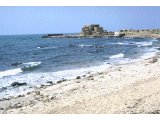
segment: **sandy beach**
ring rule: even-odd
[[[107,114],[126,114],[156,113],[160,113],[160,103],[159,98],[160,100],[160,71],[159,73],[160,67],[160,59],[158,54],[156,57],[152,58],[146,59],[142,61],[120,65],[115,66],[100,73],[97,73],[88,77],[82,77],[78,79],[63,81],[61,81],[56,84],[51,85],[47,86],[43,86],[35,91],[24,95],[13,97],[6,99],[0,100],[0,112],[5,114],[6,113],[29,113],[31,114],[36,113],[40,113],[45,114],[43,113],[55,114],[60,113],[67,114],[71,113],[83,114],[87,113],[96,114],[100,114],[104,113]]]

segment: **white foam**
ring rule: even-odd
[[[127,42],[119,42],[115,44],[122,45],[129,45],[129,43]]]
[[[7,77],[0,80],[0,88],[10,86],[11,84],[12,83],[17,81],[20,82],[26,82],[28,86],[23,86],[19,88],[10,90],[8,89],[2,93],[0,94],[0,98],[2,98],[6,96],[12,96],[16,94],[14,93],[21,93],[21,89],[23,88],[23,93],[27,93],[26,92],[29,88],[30,90],[30,85],[32,89],[33,88],[37,87],[40,87],[41,84],[47,84],[47,81],[51,81],[55,82],[59,80],[66,79],[74,79],[78,76],[84,77],[83,76],[83,75],[90,76],[90,75],[98,72],[102,72],[109,68],[112,65],[107,64],[103,64],[99,66],[93,66],[85,68],[76,69],[68,70],[59,71],[55,72],[37,73],[32,73],[22,74],[18,76],[11,77]]]
[[[147,52],[143,54],[143,55],[136,59],[133,59],[129,62],[136,62],[141,61],[146,59],[151,58],[155,56],[156,56],[156,54],[160,51],[156,50],[158,49],[153,48],[149,49],[148,51],[145,51]]]
[[[135,42],[135,46],[136,45],[139,47],[147,46],[151,46],[153,44],[150,40],[150,42]]]
[[[108,58],[112,59],[123,58],[124,56],[124,54],[122,53],[118,53],[120,54],[113,55]]]
[[[153,38],[152,41],[158,41],[158,39],[157,38]]]
[[[28,62],[26,63],[22,63],[22,65],[25,65],[27,67],[32,67],[37,66],[41,64],[41,62]]]
[[[82,44],[80,45],[78,46],[83,48],[84,47],[92,47],[94,45],[86,45]]]
[[[75,79],[77,75],[78,76],[86,75],[88,73],[93,74],[99,72],[101,72],[110,67],[110,65],[108,64],[102,64],[104,65],[97,66],[93,66],[85,68],[76,69],[72,70],[59,71],[57,72],[51,73],[53,76],[57,78],[57,80],[60,78]]]
[[[124,37],[124,39],[133,39],[133,37]]]
[[[151,46],[153,44],[152,41],[147,41],[149,42],[143,41],[145,42],[119,42],[115,44],[122,45],[137,45],[139,47],[147,46]]]
[[[36,48],[41,49],[54,49],[59,47],[41,47],[39,46]]]
[[[40,63],[42,62],[29,62],[25,63],[22,63],[21,68],[23,71],[27,71],[25,70],[29,71],[27,70],[32,70],[42,64]]]
[[[16,68],[18,69],[14,69],[3,71],[0,72],[0,78],[6,77],[7,76],[16,75],[24,71],[21,70],[21,68]]]
[[[149,51],[141,56],[141,57],[139,58],[144,59],[150,58],[155,56],[157,52],[158,53],[159,52],[156,48],[152,48],[150,49],[149,50]]]

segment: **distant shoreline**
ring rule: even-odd
[[[98,24],[93,24],[89,25],[86,25],[82,27],[82,31],[79,33],[75,35],[66,35],[62,33],[55,34],[51,34],[43,35],[42,38],[95,38],[112,37],[133,37],[131,38],[137,37],[141,38],[143,37],[156,38],[160,38],[160,29],[147,29],[139,30],[127,29],[123,29],[119,31],[108,31],[103,29],[103,27],[102,27]]]

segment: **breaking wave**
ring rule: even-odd
[[[113,55],[108,58],[112,59],[123,58],[124,56],[124,54],[122,53],[118,53],[120,54]]]
[[[153,44],[151,41],[147,42],[143,41],[145,42],[119,42],[115,44],[120,45],[135,45],[139,47],[148,46],[154,45]]]
[[[34,69],[38,67],[41,63],[42,62],[26,62],[28,63],[23,63],[19,65],[19,68],[11,69],[10,70],[0,71],[0,78],[3,78],[4,77],[17,75],[25,71],[33,70]]]
[[[94,47],[94,45],[88,45],[80,44],[82,45],[73,44],[68,45],[71,47],[82,47],[80,48],[89,47]]]
[[[150,40],[150,42],[135,42],[135,44],[139,47],[147,46],[151,46],[153,44]]]
[[[24,63],[23,62],[22,67],[21,69],[24,71],[27,71],[32,70],[36,68],[40,65],[41,65],[41,62],[26,62],[28,63]]]
[[[83,44],[79,45],[73,44],[68,45],[71,47],[73,47],[86,48],[107,48],[107,46],[105,45],[85,45]]]
[[[43,50],[48,49],[57,49],[59,47],[52,47],[42,46],[38,46],[37,49],[45,49]]]
[[[3,77],[16,75],[23,72],[21,68],[18,68],[14,69],[3,71],[0,72],[0,78],[4,78]]]

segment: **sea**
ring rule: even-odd
[[[74,79],[78,76],[82,76],[92,74],[103,71],[113,66],[126,63],[133,62],[145,59],[155,56],[159,52],[160,44],[160,40],[156,39],[148,38],[123,38],[125,37],[120,38],[116,37],[108,38],[50,38],[48,39],[40,37],[44,35],[37,34],[39,35],[1,35],[0,38],[0,98],[5,98],[16,95],[20,95],[34,90],[42,85],[46,85],[50,82],[56,83],[57,81],[67,79]],[[26,83],[26,85],[20,86],[14,86],[13,82]]]

